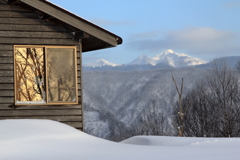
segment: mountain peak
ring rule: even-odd
[[[109,62],[103,59],[99,59],[99,60],[94,61],[97,62],[102,62],[107,63]]]
[[[88,63],[83,66],[88,67],[96,67],[109,66],[116,67],[114,66],[119,66],[119,64],[115,64],[103,59],[98,59],[100,60],[96,60],[96,61],[92,63]]]
[[[144,65],[148,64],[155,65],[155,61],[151,58],[145,55],[140,55],[139,57],[128,64],[129,65]]]
[[[176,53],[171,49],[169,49],[157,55],[152,58],[153,59],[156,61],[156,64],[160,63],[164,63],[174,67],[178,67],[193,66],[206,63],[207,62],[198,58],[191,57],[185,54],[181,53]]]
[[[148,56],[144,55],[140,55],[138,58],[140,59],[149,58]]]
[[[169,49],[164,52],[173,53],[174,53],[172,49]]]

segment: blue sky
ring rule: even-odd
[[[240,55],[240,0],[153,0],[89,0],[85,1],[77,0],[49,0],[52,2],[112,32],[123,38],[123,44],[113,48],[90,52],[83,53],[83,63],[88,63],[100,59],[104,59],[114,63],[124,64],[128,63],[136,58],[140,55],[147,55],[151,57],[164,51],[170,49],[178,53],[184,53],[191,56],[200,58],[208,61],[218,57]]]

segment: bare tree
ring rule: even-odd
[[[134,136],[139,135],[162,135],[160,136],[166,135],[164,136],[172,134],[170,133],[171,128],[167,128],[169,127],[168,122],[169,124],[167,117],[167,109],[163,107],[163,108],[157,105],[155,100],[152,100],[148,103],[150,103],[142,112],[142,114],[138,115],[141,117],[131,125],[128,129],[129,130],[125,130],[120,133],[121,138],[124,139]]]
[[[240,122],[240,94],[239,83],[238,78],[236,72],[233,68],[228,67],[225,61],[220,62],[222,63],[214,63],[212,68],[209,73],[202,81],[197,84],[196,88],[191,91],[184,97],[183,101],[191,101],[191,104],[185,115],[185,119],[184,124],[185,128],[184,133],[185,136],[198,136],[231,137],[236,137],[240,136],[240,128],[239,130]]]
[[[177,93],[178,99],[174,106],[172,105],[174,109],[173,124],[173,125],[178,131],[178,135],[179,137],[183,137],[184,133],[185,117],[186,119],[185,113],[186,115],[190,102],[191,101],[186,102],[184,101],[183,103],[183,96],[184,82],[184,78],[182,78],[180,88],[179,87],[172,73],[172,79],[174,83]]]
[[[209,91],[208,90],[204,81],[202,81],[198,84],[197,84],[196,88],[187,93],[187,94],[183,99],[184,103],[185,101],[187,102],[191,101],[190,105],[185,115],[185,119],[184,123],[185,129],[184,136],[207,137],[214,136],[213,134],[217,124],[217,118],[218,116],[216,108],[209,104],[209,102],[206,97],[211,95],[207,93]]]
[[[236,65],[236,68],[239,73],[240,73],[240,60],[239,60]]]

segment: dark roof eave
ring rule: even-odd
[[[58,6],[57,5],[46,0],[39,0],[49,5],[51,5],[51,6],[60,10],[63,12],[64,12],[80,20],[85,22],[86,23],[95,27],[95,28],[99,28],[98,29],[103,31],[115,37],[116,37],[116,39],[118,43],[119,44],[117,45],[122,44],[123,41],[122,38],[109,31],[104,29],[105,28],[99,27],[99,26],[95,24],[90,22],[91,21],[87,21],[87,20],[76,15]]]

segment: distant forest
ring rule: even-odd
[[[166,68],[143,70],[121,71],[83,71],[83,81],[85,126],[85,130],[90,134],[110,140],[119,141],[135,135],[167,135],[197,137],[240,137],[240,132],[239,128],[240,124],[240,61],[230,66],[226,60],[211,62],[211,67]]]

